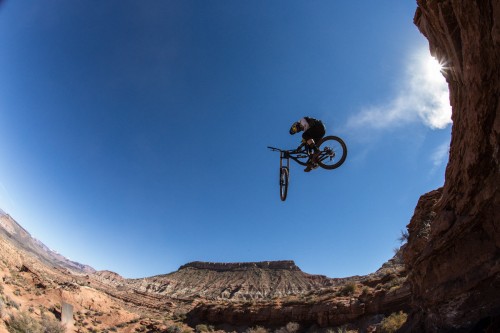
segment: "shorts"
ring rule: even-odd
[[[322,122],[320,121],[319,121],[302,134],[302,138],[307,142],[309,139],[313,139],[315,143],[317,143],[324,137],[325,133],[325,128]]]

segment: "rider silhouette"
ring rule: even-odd
[[[303,171],[308,172],[318,167],[317,163],[315,161],[319,153],[319,150],[315,143],[319,142],[325,134],[325,128],[321,120],[316,119],[311,117],[303,117],[292,125],[289,132],[293,135],[301,131],[305,131],[302,135],[302,140],[306,145],[309,154],[309,158],[307,162],[307,166]]]

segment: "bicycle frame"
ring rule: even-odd
[[[297,148],[293,150],[284,150],[277,148],[268,146],[268,148],[272,150],[273,151],[279,151],[280,153],[280,168],[285,166],[288,170],[289,168],[289,164],[290,164],[289,160],[291,159],[301,165],[306,165],[309,158],[309,155],[305,149],[303,149],[304,145],[304,143]],[[304,159],[303,161],[300,159]]]
[[[285,151],[281,151],[280,154],[280,168],[284,167],[288,169],[289,169],[290,161],[290,157],[289,153]]]

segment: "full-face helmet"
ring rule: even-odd
[[[289,132],[292,136],[293,135],[301,131],[302,129],[302,127],[300,123],[299,122],[295,122],[291,127]]]

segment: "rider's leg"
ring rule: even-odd
[[[308,149],[309,153],[317,153],[319,150],[316,145],[315,142],[315,140],[311,138],[312,139],[307,140],[306,142]]]
[[[310,128],[304,132],[302,136],[306,143],[306,147],[308,148],[309,155],[309,159],[307,163],[307,167],[304,171],[308,172],[313,168],[317,167],[316,160],[320,152],[319,148],[316,146],[316,142],[318,142],[322,139],[325,134],[325,130],[324,126],[321,122],[319,125]]]
[[[325,129],[323,124],[321,123],[320,123],[310,128],[306,131],[304,132],[302,136],[310,153],[317,153],[319,150],[317,146],[316,147],[316,142],[319,142],[321,139],[325,134]]]
[[[308,172],[317,167],[316,161],[315,160],[319,152],[319,150],[316,145],[314,139],[311,138],[306,141],[306,143],[308,150],[309,155],[309,159],[307,162],[307,167],[303,171]]]

